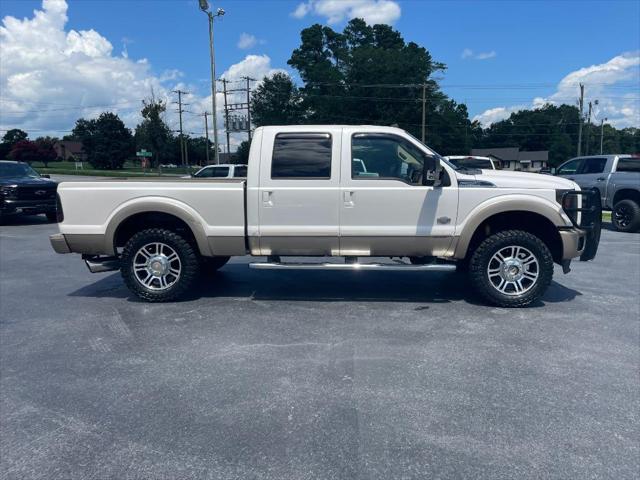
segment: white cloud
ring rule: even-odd
[[[254,35],[243,32],[240,36],[237,45],[238,49],[249,49],[253,47],[258,43],[258,39]]]
[[[511,112],[527,108],[538,108],[548,103],[557,105],[564,104],[575,105],[579,94],[579,84],[583,83],[585,87],[585,106],[590,101],[594,102],[594,107],[592,119],[601,119],[606,117],[611,124],[620,128],[631,126],[640,127],[640,100],[638,93],[640,82],[640,51],[621,53],[604,63],[582,68],[568,74],[560,81],[554,93],[546,97],[537,97],[533,98],[530,105],[520,105],[491,108],[473,118],[478,120],[485,126],[508,117]],[[598,99],[598,106],[594,101]]]
[[[494,50],[486,52],[480,52],[476,54],[472,49],[466,48],[462,51],[461,58],[464,59],[487,60],[488,59],[494,58],[498,55]]]
[[[392,24],[401,17],[401,9],[398,3],[393,0],[309,0],[299,4],[291,14],[294,18],[302,18],[309,14],[325,17],[330,25],[354,18],[363,18],[368,24]]]
[[[33,138],[42,135],[62,136],[69,132],[79,117],[92,118],[106,110],[117,113],[129,128],[133,128],[140,120],[141,100],[148,97],[152,90],[157,98],[170,102],[177,100],[171,90],[180,89],[192,92],[183,98],[189,104],[189,110],[195,113],[211,111],[211,96],[206,94],[209,80],[200,89],[195,85],[182,81],[184,74],[177,69],[169,69],[157,76],[152,73],[150,63],[145,59],[135,60],[114,52],[111,42],[94,30],[80,31],[66,30],[68,6],[64,0],[43,0],[41,10],[35,10],[31,18],[19,19],[9,16],[4,17],[0,29],[0,50],[2,54],[0,65],[0,132],[12,128],[23,128]],[[279,70],[272,67],[270,58],[265,55],[248,55],[241,61],[229,67],[221,76],[234,81],[244,75],[260,79]],[[185,131],[198,135],[204,134],[203,118],[193,115],[184,115]],[[220,141],[224,143],[223,94],[219,92],[216,97]],[[178,118],[171,104],[165,117],[171,128],[177,128]],[[230,96],[231,101],[246,101],[235,94]],[[242,138],[234,135],[236,146]],[[125,45],[131,41],[122,39]]]

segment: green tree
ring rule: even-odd
[[[236,152],[237,158],[237,164],[248,164],[249,155],[250,147],[250,143],[247,139],[239,144],[238,148]]]
[[[447,68],[444,64],[433,60],[428,50],[412,42],[405,42],[401,34],[388,25],[368,25],[361,19],[352,19],[340,34],[329,27],[316,24],[301,31],[301,45],[294,50],[288,64],[298,71],[305,85],[300,89],[306,114],[306,121],[313,123],[329,123],[397,125],[419,137],[421,132],[422,107],[421,98],[423,84],[427,92],[427,144],[444,153],[467,150],[475,136],[479,136],[480,126],[469,121],[466,107],[451,100],[442,92],[433,76]]]
[[[117,114],[109,112],[104,112],[96,119],[89,120],[81,119],[77,121],[72,133],[75,138],[82,141],[84,150],[87,154],[88,161],[96,169],[121,169],[127,159],[134,154],[134,144],[132,135]]]
[[[265,76],[262,82],[255,90],[252,95],[251,104],[251,114],[253,124],[257,126],[272,125],[286,125],[303,123],[304,113],[301,94],[289,76],[283,73],[279,72],[269,77]]]
[[[4,135],[0,144],[0,159],[7,158],[9,153],[14,145],[19,142],[28,139],[28,133],[20,129],[9,129]]]
[[[143,119],[135,128],[135,143],[137,149],[145,149],[152,152],[151,162],[154,166],[159,164],[166,163],[168,159],[167,150],[172,140],[172,134],[170,129],[163,119],[163,115],[166,110],[166,103],[161,100],[156,100],[152,93],[151,98],[142,101],[143,107],[141,111]]]

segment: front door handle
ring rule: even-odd
[[[343,194],[344,207],[350,208],[354,207],[355,203],[354,202],[354,192],[352,191],[344,191]]]
[[[605,179],[604,177],[598,177],[597,180],[598,182],[602,182],[606,180]]]
[[[263,207],[272,207],[273,205],[273,201],[272,197],[273,193],[272,191],[263,191],[262,194]]]

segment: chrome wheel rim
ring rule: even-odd
[[[497,251],[491,258],[487,267],[487,274],[490,282],[494,289],[503,294],[511,296],[521,295],[529,291],[536,284],[540,271],[538,260],[532,252],[526,248],[519,246],[507,246]]]
[[[619,206],[615,209],[614,214],[615,223],[623,228],[628,226],[631,221],[631,212],[629,208],[623,205],[624,206]]]
[[[145,287],[151,290],[159,291],[168,289],[176,283],[180,277],[182,264],[176,251],[167,244],[159,242],[154,242],[145,245],[138,250],[134,256],[133,261],[133,267],[135,276],[138,282]]]

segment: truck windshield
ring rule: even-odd
[[[27,164],[13,163],[0,163],[0,177],[8,178],[10,177],[15,178],[26,177],[37,178],[41,176]]]

